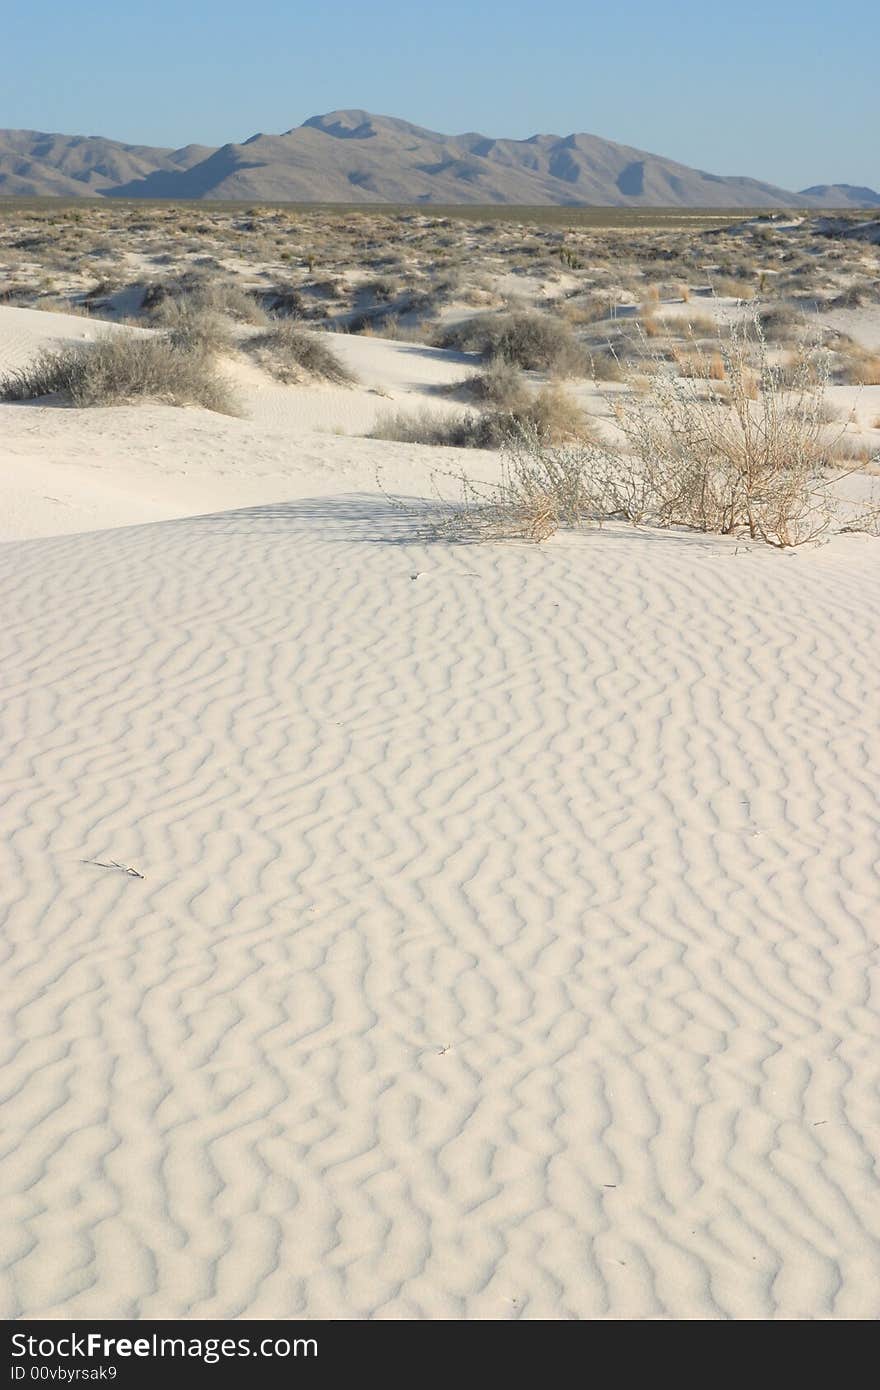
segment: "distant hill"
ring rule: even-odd
[[[800,196],[809,201],[811,206],[833,207],[842,209],[847,207],[862,208],[880,207],[880,193],[869,188],[844,184],[829,185],[821,184],[800,191]]]
[[[0,196],[89,196],[309,202],[370,202],[755,208],[772,207],[850,208],[880,206],[880,193],[847,185],[820,185],[796,193],[746,177],[721,177],[588,134],[539,134],[525,140],[494,139],[477,133],[450,136],[361,110],[342,110],[314,117],[281,135],[257,134],[240,144],[230,143],[216,149],[192,144],[178,150],[126,144],[98,137],[68,136],[27,131],[0,131]]]
[[[202,161],[212,153],[210,147],[192,145],[176,151],[145,146],[128,145],[99,137],[69,136],[17,130],[0,130],[0,196],[40,196],[55,195],[66,197],[104,195],[123,185],[147,178],[159,171],[181,172]]]

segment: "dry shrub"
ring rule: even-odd
[[[609,317],[610,313],[610,306],[607,299],[599,297],[593,297],[586,299],[579,299],[572,301],[567,301],[560,306],[560,314],[571,326],[578,326],[599,322]]]
[[[80,317],[89,317],[89,309],[83,305],[67,299],[48,296],[38,299],[32,307],[38,311],[56,313]]]
[[[520,369],[514,363],[499,357],[492,360],[482,372],[474,374],[464,384],[465,390],[475,399],[495,408],[512,411],[522,408],[528,402],[529,394],[526,381]]]
[[[0,380],[0,400],[25,401],[56,395],[78,407],[109,406],[150,399],[177,406],[195,405],[224,414],[238,413],[233,395],[207,354],[178,346],[162,336],[143,337],[119,333],[104,335],[90,343],[78,343],[55,350],[43,349],[29,364]]]
[[[806,322],[802,313],[792,307],[782,304],[777,304],[761,310],[758,316],[763,336],[766,340],[776,343],[797,343],[805,336]]]
[[[268,372],[281,382],[289,384],[315,378],[339,385],[352,385],[356,379],[353,373],[343,364],[330,347],[317,336],[303,330],[290,321],[282,321],[265,332],[250,338],[243,345]]]
[[[863,466],[874,461],[878,453],[877,447],[863,440],[845,434],[836,438],[829,448],[832,462],[846,467],[854,465]]]
[[[707,371],[707,364],[703,355],[697,352],[673,349],[673,359],[680,376],[700,379]]]
[[[422,405],[414,411],[399,410],[381,412],[370,434],[371,438],[412,444],[461,448],[499,448],[504,438],[503,424],[507,417],[498,412],[478,413],[466,410],[442,414]]]
[[[718,298],[730,298],[741,301],[754,299],[756,291],[755,283],[751,280],[733,278],[725,276],[721,276],[712,279],[712,291]]]
[[[656,374],[648,399],[623,402],[617,419],[626,437],[628,449],[649,484],[648,513],[663,525],[677,522],[728,535],[744,532],[778,546],[796,545],[819,534],[826,528],[827,481],[821,474],[829,453],[821,406],[827,378],[827,362],[815,347],[804,345],[788,375],[770,361],[760,321],[757,317],[729,326],[718,348],[725,382],[722,397],[700,386],[697,379]],[[710,363],[701,377],[710,379]]]
[[[169,301],[163,318],[169,340],[177,347],[213,354],[231,350],[233,346],[233,337],[229,320],[212,310],[201,307],[187,296]]]
[[[586,354],[568,324],[547,314],[536,312],[513,312],[509,313],[478,315],[446,329],[441,337],[439,346],[479,354],[488,359],[500,357],[525,369],[548,370],[563,376],[585,375],[587,368]]]
[[[832,299],[831,308],[849,308],[875,304],[880,300],[880,287],[876,278],[856,281]]]
[[[572,448],[548,450],[535,438],[522,435],[503,453],[501,479],[496,485],[477,484],[464,474],[448,475],[458,488],[458,500],[453,506],[443,502],[429,513],[423,524],[427,536],[432,539],[456,542],[507,539],[520,539],[539,542],[548,538],[561,526],[576,527],[591,518],[592,508],[578,456]]]
[[[558,386],[551,385],[543,388],[530,397],[526,395],[514,408],[490,409],[479,413],[467,410],[441,414],[424,407],[409,412],[400,410],[379,415],[370,437],[406,443],[463,448],[500,449],[512,438],[524,434],[544,444],[555,444],[570,440],[592,438],[593,426],[578,405]]]
[[[551,384],[538,391],[527,408],[514,413],[514,421],[518,428],[534,434],[543,442],[551,444],[568,440],[589,438],[594,436],[594,427],[577,403],[558,385]]]
[[[694,315],[689,317],[686,323],[687,336],[694,339],[709,338],[716,338],[718,331],[718,325],[715,319],[709,315]]]
[[[835,354],[835,374],[838,380],[844,383],[865,386],[880,385],[880,354],[873,353],[853,343]]]
[[[730,536],[744,534],[782,549],[819,538],[838,518],[826,468],[831,451],[820,406],[828,369],[817,349],[803,348],[798,372],[786,381],[769,359],[759,320],[729,327],[720,349],[725,373],[723,398],[694,379],[658,370],[645,397],[626,396],[616,412],[626,443],[618,452],[595,440],[552,447],[524,429],[506,442],[501,483],[485,487],[463,479],[460,505],[439,517],[438,533],[454,538],[512,535],[543,537],[557,527],[621,518],[634,524],[679,525]],[[758,400],[752,398],[751,383],[759,382]]]
[[[591,352],[588,357],[588,368],[587,373],[594,381],[608,381],[612,382],[621,381],[624,376],[624,370],[618,354],[611,346],[607,345]]]
[[[181,301],[185,302],[187,311],[208,313],[255,325],[264,325],[267,321],[266,312],[255,296],[236,283],[218,280],[189,280],[169,286],[160,284],[149,286],[145,292],[142,305],[159,325],[174,327],[181,311]]]

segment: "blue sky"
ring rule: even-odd
[[[749,174],[793,189],[815,182],[843,181],[880,187],[880,0],[848,0],[844,6],[807,0],[739,0],[734,4],[642,0],[620,3],[455,0],[430,8],[415,0],[376,0],[375,4],[253,0],[161,0],[131,8],[112,0],[41,0],[39,7],[16,3],[3,19],[0,126],[105,135],[126,141],[176,146],[190,141],[213,144],[291,128],[310,115],[342,107],[361,107],[448,132],[471,130],[520,138],[539,132],[588,131],[721,174]]]

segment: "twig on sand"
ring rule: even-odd
[[[120,863],[114,860],[107,862],[86,859],[80,862],[104,868],[118,870],[133,878],[144,879],[145,875],[141,873],[132,867]]]

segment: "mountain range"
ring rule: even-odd
[[[185,200],[199,199],[280,202],[572,205],[636,207],[851,208],[880,207],[880,194],[868,188],[825,184],[794,192],[746,177],[722,177],[589,134],[538,134],[524,140],[495,139],[476,133],[448,136],[400,120],[357,110],[340,110],[314,117],[280,135],[261,134],[216,148],[192,144],[176,150],[127,144],[96,136],[70,136],[18,130],[0,130],[0,196],[116,197]]]

